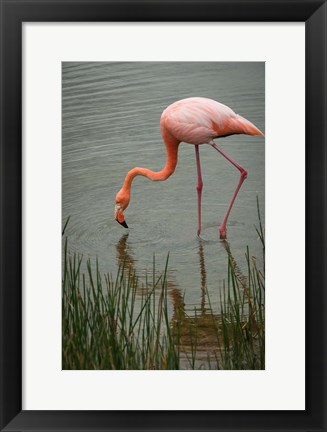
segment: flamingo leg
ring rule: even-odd
[[[220,234],[220,238],[222,239],[226,239],[226,224],[234,202],[237,195],[244,181],[247,177],[247,171],[228,155],[214,142],[213,141],[209,143],[212,145],[213,149],[214,148],[221,154],[237,168],[240,172],[240,179],[233,195],[227,211],[222,222],[219,227]]]
[[[198,227],[197,234],[199,237],[201,230],[201,202],[203,183],[202,178],[200,161],[199,150],[199,145],[195,145],[196,165],[197,166],[198,182],[196,189],[197,189],[198,201]]]

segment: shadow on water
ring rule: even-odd
[[[226,240],[222,240],[221,243],[224,247],[226,251],[229,261],[237,277],[243,288],[246,288],[247,284],[247,279],[243,272],[241,270],[231,250],[230,243]]]
[[[202,240],[198,238],[198,244],[199,268],[201,280],[201,306],[190,311],[186,310],[181,296],[175,300],[174,309],[174,313],[171,324],[175,332],[179,331],[181,336],[181,351],[183,351],[185,356],[185,360],[197,369],[218,368],[221,361],[219,344],[223,344],[223,340],[220,328],[222,319],[220,313],[214,313],[208,296],[207,283],[207,274],[206,270],[204,245]],[[231,252],[229,243],[226,240],[219,243],[226,252],[229,259],[241,280],[246,281],[245,277],[239,268],[236,261]]]
[[[167,271],[167,290],[169,298],[171,302],[170,325],[173,335],[179,335],[180,344],[181,362],[181,368],[187,368],[191,365],[197,369],[217,368],[221,360],[218,339],[222,344],[222,338],[220,334],[221,318],[221,314],[213,311],[208,295],[207,284],[207,275],[205,259],[205,242],[199,238],[197,242],[198,268],[201,284],[199,287],[200,305],[194,308],[186,307],[183,292],[176,284],[171,275]],[[137,274],[137,261],[134,257],[134,252],[128,241],[129,233],[125,233],[116,244],[117,260],[118,265],[126,275],[131,274]],[[220,250],[226,252],[226,257],[233,267],[243,287],[246,287],[246,278],[240,269],[231,251],[231,247],[227,240],[217,242]],[[137,290],[137,294],[141,294],[143,289],[140,285]],[[159,272],[156,272],[155,277],[161,276]]]
[[[135,267],[136,261],[133,257],[133,254],[131,248],[128,244],[127,242],[129,234],[130,233],[125,233],[120,239],[117,243],[116,245],[117,257],[117,262],[119,267],[124,269],[124,271],[131,271],[129,270],[135,271]]]

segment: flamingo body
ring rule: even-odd
[[[198,177],[197,191],[198,195],[198,236],[201,230],[201,199],[203,186],[198,145],[210,144],[240,171],[240,179],[232,198],[225,216],[219,228],[221,238],[226,238],[226,226],[228,217],[235,199],[240,188],[247,175],[247,171],[223,151],[213,140],[219,138],[234,134],[263,135],[261,131],[251,122],[237,114],[229,107],[211,99],[199,97],[193,97],[180,100],[170,105],[163,111],[160,121],[160,128],[166,147],[167,159],[165,167],[161,171],[155,172],[145,168],[136,167],[127,173],[123,186],[116,196],[115,219],[122,225],[127,228],[124,216],[124,211],[129,204],[132,182],[135,176],[142,175],[154,181],[166,180],[175,170],[177,164],[179,143],[183,142],[195,145],[196,162]]]
[[[193,97],[178,101],[170,105],[163,111],[160,122],[162,134],[167,129],[178,141],[196,145],[207,144],[215,138],[223,137],[234,134],[242,134],[257,135],[261,133],[252,123],[237,114],[230,108],[223,104],[211,99],[199,97]]]

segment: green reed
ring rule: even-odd
[[[124,369],[128,370],[147,369],[195,369],[199,367],[198,357],[202,354],[201,365],[205,364],[205,369],[265,369],[265,293],[264,270],[258,269],[256,259],[251,257],[248,248],[245,255],[247,270],[246,276],[240,273],[227,243],[226,248],[228,255],[228,277],[220,296],[221,310],[220,314],[214,313],[208,293],[206,291],[209,307],[204,316],[197,308],[189,317],[181,306],[175,310],[174,318],[169,317],[169,295],[167,287],[168,257],[163,273],[158,277],[154,259],[152,275],[145,274],[145,284],[141,284],[135,272],[121,265],[114,279],[109,273],[101,274],[97,261],[92,269],[91,260],[87,260],[85,274],[82,270],[83,256],[69,253],[66,238],[64,246],[62,289],[62,369]],[[203,348],[200,354],[200,342],[210,332],[213,344],[203,360]],[[257,230],[264,254],[265,243],[258,202],[259,227]]]
[[[101,275],[97,263],[94,271],[89,260],[87,262],[87,275],[81,273],[82,257],[76,254],[71,255],[67,252],[67,239],[65,243],[62,288],[62,365],[63,369],[178,369],[179,365],[178,339],[172,339],[168,317],[167,284],[166,279],[168,260],[163,274],[157,278],[153,275],[153,280],[140,289],[138,279],[134,272],[126,272],[124,266],[120,267],[115,280],[108,274]],[[142,297],[136,301],[136,292]],[[154,271],[155,275],[155,263],[153,263]]]
[[[263,257],[263,270],[258,269],[257,265],[257,261],[255,257],[251,257],[248,248],[245,255],[247,266],[247,277],[241,274],[236,267],[234,259],[228,247],[228,280],[220,299],[222,309],[221,314],[221,325],[220,329],[223,336],[223,341],[219,345],[221,356],[221,367],[224,369],[265,369],[265,277],[264,273],[265,245],[264,234],[262,225],[258,200],[257,198],[257,206],[259,226],[256,230],[262,245]]]

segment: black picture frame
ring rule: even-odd
[[[66,0],[1,0],[1,167],[0,171],[1,189],[0,308],[1,337],[0,344],[0,430],[5,431],[30,431],[35,430],[68,431],[72,430],[113,431],[225,431],[264,430],[275,431],[326,431],[327,383],[326,330],[327,326],[326,287],[326,78],[326,52],[327,12],[326,1],[316,0],[196,0],[156,1]],[[180,21],[207,22],[211,21],[292,22],[305,22],[306,66],[306,232],[298,233],[306,238],[306,411],[22,411],[22,159],[22,22],[32,22],[163,21],[175,22]]]

